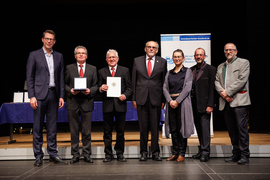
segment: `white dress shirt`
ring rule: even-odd
[[[55,87],[54,71],[54,63],[53,54],[53,50],[52,50],[50,55],[49,56],[47,52],[44,48],[43,46],[42,50],[43,48],[44,53],[47,63],[49,70],[50,78],[49,87]]]
[[[152,67],[152,72],[154,67],[155,61],[155,57],[156,56],[152,57],[151,61]],[[149,58],[146,54],[146,68],[147,70],[148,63],[149,59],[148,61]]]
[[[82,64],[83,66],[82,65],[83,73],[84,74],[85,74],[85,70],[86,62]],[[80,74],[80,70],[81,68],[79,63],[77,61],[78,73],[79,74]]]
[[[109,66],[110,73],[112,74],[112,69],[111,68],[113,67]],[[115,74],[117,69],[117,64],[114,68]]]

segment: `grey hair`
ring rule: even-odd
[[[77,48],[78,49],[80,49],[81,48],[86,50],[86,54],[88,54],[87,48],[83,46],[79,45],[80,46],[76,46],[74,50],[74,55],[76,55]]]
[[[237,48],[235,44],[230,42],[226,44],[225,44],[224,48],[225,50],[225,46],[229,44],[232,44],[235,48],[237,51]]]
[[[114,52],[116,55],[116,57],[120,57],[118,56],[118,52],[117,51],[113,49],[109,49],[106,54],[106,58],[107,56],[110,52]]]
[[[146,41],[145,48],[149,42],[155,42],[157,45],[157,49],[159,49],[159,45],[157,41],[148,41],[147,43]]]

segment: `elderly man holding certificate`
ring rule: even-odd
[[[94,95],[98,88],[97,85],[97,72],[96,67],[86,63],[87,55],[87,49],[83,46],[77,46],[74,51],[76,63],[68,65],[66,68],[65,76],[65,80],[66,102],[66,106],[71,135],[71,153],[73,156],[70,162],[72,164],[78,162],[80,157],[79,146],[79,125],[80,121],[79,116],[81,116],[82,138],[82,156],[84,157],[84,161],[89,163],[93,163],[93,161],[90,156],[91,156],[91,131],[92,115],[92,111],[94,108]]]
[[[108,66],[103,68],[99,70],[99,90],[103,95],[103,115],[104,123],[103,121],[104,133],[104,138],[105,150],[104,148],[105,156],[103,162],[108,162],[112,161],[113,157],[112,146],[112,134],[114,119],[115,117],[115,123],[117,135],[116,143],[114,147],[117,155],[117,160],[121,162],[125,162],[127,161],[123,155],[124,151],[124,144],[125,140],[124,138],[125,122],[127,107],[126,99],[130,97],[132,92],[131,86],[129,69],[125,67],[117,65],[119,59],[117,50],[109,49],[106,55],[106,59]]]

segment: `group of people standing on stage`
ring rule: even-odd
[[[127,162],[124,156],[125,139],[124,135],[127,106],[126,100],[131,97],[133,106],[137,110],[140,133],[140,161],[147,161],[149,153],[147,148],[149,130],[151,130],[151,150],[152,160],[161,161],[159,143],[159,127],[161,111],[166,104],[165,122],[166,126],[166,135],[171,134],[172,142],[172,156],[165,160],[170,161],[176,160],[178,162],[184,161],[187,145],[187,140],[194,132],[194,123],[196,128],[200,144],[198,154],[191,156],[205,163],[209,160],[210,152],[210,119],[214,106],[214,88],[220,95],[219,109],[224,111],[224,116],[233,147],[232,156],[224,161],[230,161],[245,164],[249,162],[249,138],[247,124],[247,107],[250,103],[248,84],[248,80],[250,69],[248,60],[237,57],[237,50],[235,45],[231,43],[225,44],[224,51],[227,60],[216,68],[205,62],[206,54],[204,48],[196,48],[194,55],[197,64],[190,68],[184,67],[183,63],[185,59],[184,52],[180,49],[175,50],[172,56],[175,67],[167,72],[167,61],[157,55],[159,47],[158,43],[154,41],[148,41],[145,46],[146,55],[135,58],[131,78],[128,68],[118,65],[119,58],[117,50],[109,49],[106,54],[107,66],[97,71],[96,67],[86,63],[88,56],[87,49],[83,46],[77,46],[74,51],[76,63],[67,65],[65,71],[62,54],[57,52],[52,49],[56,42],[55,33],[51,30],[46,30],[42,37],[43,47],[30,53],[27,63],[27,85],[31,106],[34,110],[33,141],[34,155],[36,159],[34,166],[42,166],[44,154],[42,150],[43,138],[42,131],[46,114],[47,138],[47,149],[51,162],[67,164],[67,161],[61,159],[58,155],[56,139],[57,128],[57,117],[58,109],[64,107],[64,97],[66,97],[66,106],[71,135],[71,164],[78,162],[82,155],[85,162],[93,163],[91,156],[91,135],[92,113],[94,106],[94,96],[97,92],[102,94],[103,106],[104,149],[105,155],[103,162],[113,161],[112,138],[113,125],[115,124],[117,134],[115,148],[118,162]],[[107,77],[121,77],[121,94],[118,98],[107,97],[106,92],[109,87],[106,82]],[[87,89],[82,91],[74,90],[74,77],[87,77]],[[82,137],[82,153],[79,152],[79,140],[80,122]]]

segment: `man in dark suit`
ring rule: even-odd
[[[104,131],[105,157],[103,162],[109,162],[113,159],[112,144],[112,134],[114,118],[115,116],[115,123],[117,135],[115,147],[114,148],[116,152],[117,156],[117,160],[121,162],[125,162],[127,161],[123,155],[125,146],[124,144],[125,140],[124,135],[126,114],[127,108],[127,104],[126,99],[130,97],[132,93],[130,78],[129,69],[125,67],[117,65],[119,58],[118,54],[116,50],[111,49],[107,51],[106,60],[108,64],[108,67],[105,67],[99,70],[99,83],[100,91],[103,95],[103,117],[104,121],[103,123]],[[121,77],[121,95],[118,97],[107,97],[105,92],[110,88],[107,84],[107,77]]]
[[[200,159],[201,162],[207,162],[209,158],[210,154],[210,121],[211,113],[214,107],[214,91],[215,87],[214,82],[215,80],[216,68],[208,64],[204,61],[206,57],[205,50],[202,48],[197,48],[194,53],[194,57],[197,63],[195,66],[191,67],[193,74],[192,103],[193,107],[194,121],[200,143],[199,150],[198,154],[191,156],[195,159]]]
[[[67,163],[58,156],[56,137],[57,131],[57,121],[58,109],[62,108],[64,104],[64,67],[63,58],[62,54],[52,50],[53,45],[56,43],[54,31],[50,30],[46,30],[43,34],[42,40],[43,46],[41,49],[31,52],[27,61],[26,74],[27,81],[28,95],[30,99],[30,104],[34,111],[33,138],[33,147],[34,155],[36,159],[34,166],[41,166],[43,160],[44,154],[42,150],[43,138],[43,132],[44,118],[46,114],[47,138],[47,149],[50,156],[50,161],[57,163]]]
[[[75,58],[77,61],[76,63],[68,65],[66,68],[65,77],[65,88],[67,100],[66,105],[67,112],[69,123],[71,135],[71,153],[73,156],[70,162],[72,164],[78,162],[80,157],[79,146],[79,128],[80,120],[79,116],[81,116],[82,140],[82,156],[84,157],[84,161],[89,163],[93,163],[91,156],[91,133],[92,115],[92,111],[94,108],[94,99],[93,97],[98,88],[97,85],[97,72],[96,67],[86,63],[87,55],[87,49],[83,46],[77,46],[74,51]],[[87,79],[86,90],[78,91],[80,90],[74,90],[74,77],[86,77]]]
[[[158,42],[150,41],[146,43],[145,49],[146,55],[135,58],[134,60],[132,76],[132,82],[133,94],[132,99],[133,103],[133,107],[137,109],[139,123],[140,133],[140,150],[141,156],[140,161],[146,161],[148,152],[147,149],[149,128],[151,128],[151,145],[152,159],[158,161],[162,160],[159,154],[160,152],[158,140],[159,140],[159,127],[161,111],[164,107],[165,99],[163,95],[163,85],[165,77],[167,70],[167,61],[164,59],[156,55],[158,51]]]

